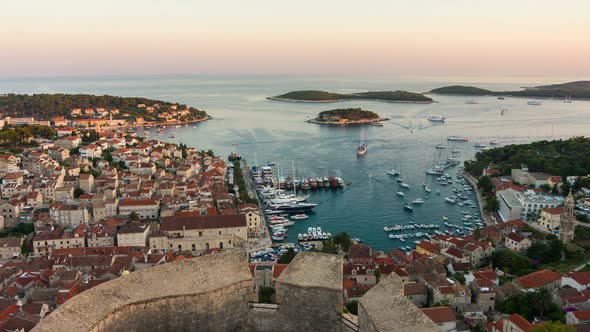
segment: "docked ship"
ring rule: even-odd
[[[460,142],[468,142],[469,140],[469,138],[465,136],[458,136],[452,135],[447,137],[447,141]]]
[[[444,116],[440,115],[432,115],[434,116],[429,116],[427,119],[432,122],[445,122],[446,118]]]
[[[240,154],[235,152],[231,152],[228,157],[228,161],[232,162],[236,161],[240,161],[242,158]]]
[[[366,144],[361,144],[357,149],[357,155],[360,156],[365,155],[367,153],[368,149],[368,145]]]

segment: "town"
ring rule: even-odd
[[[63,122],[24,124],[7,118],[5,131],[14,131],[31,126],[42,126],[46,129],[18,153],[0,153],[0,225],[3,231],[0,241],[2,305],[0,309],[0,330],[29,330],[50,313],[77,295],[105,282],[154,266],[221,252],[237,252],[246,260],[261,252],[274,254],[266,261],[252,259],[249,265],[254,283],[254,301],[271,304],[276,301],[276,281],[300,250],[317,251],[342,256],[342,310],[351,330],[358,330],[358,301],[372,288],[391,273],[403,281],[401,293],[444,331],[528,331],[547,324],[583,326],[590,322],[590,268],[585,267],[590,228],[579,220],[588,210],[590,190],[578,184],[587,182],[585,177],[562,177],[538,172],[530,172],[526,166],[503,175],[491,165],[479,176],[471,178],[485,207],[482,217],[487,224],[464,236],[437,234],[420,241],[412,251],[379,251],[350,239],[345,232],[307,247],[271,242],[266,218],[256,198],[248,195],[255,183],[245,176],[239,161],[228,164],[212,152],[142,137],[134,132],[123,133],[106,126],[77,126],[71,119]]]

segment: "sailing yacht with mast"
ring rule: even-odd
[[[357,156],[361,156],[365,155],[368,151],[368,146],[365,142],[364,144],[364,134],[362,130],[361,129],[360,135],[360,139],[359,146],[357,149]]]

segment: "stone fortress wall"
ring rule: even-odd
[[[253,279],[246,261],[240,254],[229,252],[179,261],[135,272],[95,287],[71,299],[43,320],[34,328],[34,332],[63,331],[71,332],[94,331],[307,331],[351,331],[340,323],[340,314],[343,306],[342,285],[342,258],[334,255],[306,252],[299,253],[276,281],[277,304],[262,309],[252,305],[251,301],[257,297],[253,293]],[[437,331],[437,326],[401,295],[401,282],[397,276],[390,276],[383,280],[369,292],[374,298],[368,302],[361,299],[359,306],[359,331]],[[409,316],[401,319],[395,311]],[[383,315],[397,318],[383,320]],[[380,302],[387,304],[385,308],[380,308]]]

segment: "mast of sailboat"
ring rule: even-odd
[[[293,169],[293,181],[294,195],[296,198],[296,187],[297,183],[296,182],[296,178],[295,167],[294,160],[292,161]]]

